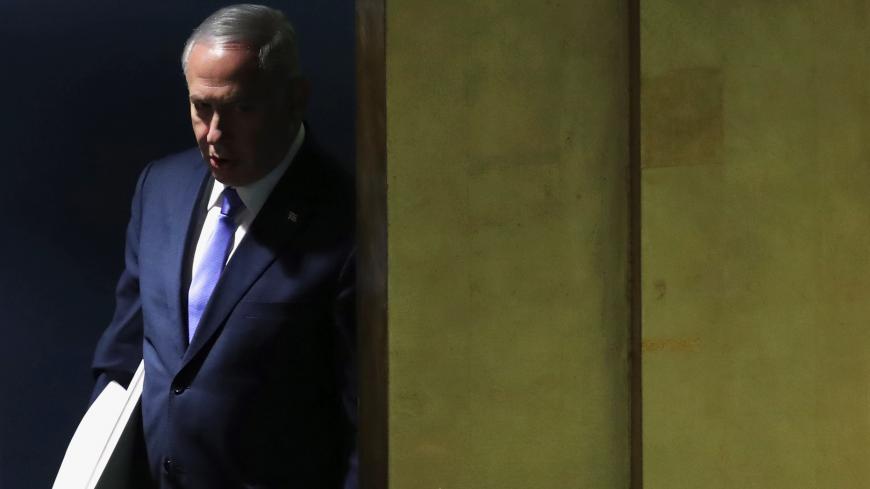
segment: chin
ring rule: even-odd
[[[218,181],[228,186],[235,186],[239,184],[239,179],[237,175],[227,169],[221,169],[215,168],[210,166],[209,168],[212,176]]]
[[[225,172],[221,172],[213,170],[212,169],[211,173],[214,178],[218,181],[226,186],[238,187],[244,185],[247,182],[241,181],[237,178],[235,178],[231,175],[227,175]]]

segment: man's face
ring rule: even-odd
[[[288,149],[293,125],[298,117],[291,95],[286,86],[280,86],[258,69],[256,52],[241,45],[228,45],[220,46],[196,43],[191,51],[188,60],[186,77],[189,91],[191,120],[198,146],[214,177],[228,186],[242,186],[260,179],[279,163]]]

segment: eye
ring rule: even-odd
[[[212,106],[208,103],[200,101],[193,101],[192,104],[194,108],[197,112],[203,112],[210,111]]]

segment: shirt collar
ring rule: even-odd
[[[247,212],[257,215],[274,187],[290,165],[304,141],[305,135],[305,129],[304,124],[300,124],[294,140],[285,156],[280,163],[262,178],[248,185],[235,187],[240,198]],[[215,179],[206,210],[220,206],[220,196],[226,186]]]

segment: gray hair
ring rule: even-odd
[[[186,75],[189,56],[195,44],[201,42],[219,46],[230,44],[244,44],[257,51],[259,69],[289,80],[300,75],[295,30],[281,11],[266,6],[251,4],[237,4],[220,9],[204,20],[194,31],[186,42],[182,55],[182,67]]]

